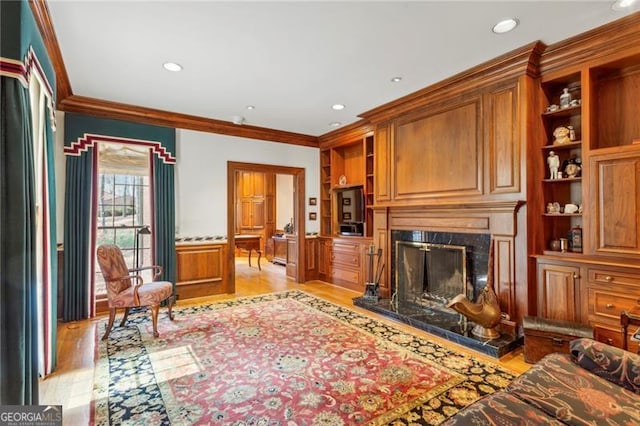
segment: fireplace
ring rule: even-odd
[[[401,241],[397,241],[395,266],[397,271],[397,279],[396,290],[392,298],[395,304],[412,303],[436,309],[448,310],[445,306],[452,298],[461,293],[468,294],[467,289],[466,247],[457,245]]]
[[[459,294],[465,294],[470,301],[475,301],[487,282],[489,250],[492,235],[484,233],[463,233],[424,231],[391,230],[391,298],[373,302],[359,298],[353,299],[356,305],[393,317],[414,326],[493,356],[500,357],[514,348],[519,344],[513,336],[505,335],[490,341],[479,339],[471,335],[472,323],[467,321],[466,317],[446,307],[448,301]]]

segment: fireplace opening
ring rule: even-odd
[[[413,303],[434,309],[443,310],[450,313],[456,313],[445,305],[458,294],[468,294],[466,247],[461,245],[400,241],[396,241],[396,266],[397,276],[396,293],[392,298],[398,304]]]

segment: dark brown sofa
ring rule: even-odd
[[[587,338],[573,340],[570,345],[570,355],[556,353],[548,355],[515,380],[503,391],[488,395],[462,410],[444,424],[447,425],[606,425],[640,425],[640,356]]]

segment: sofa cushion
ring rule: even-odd
[[[561,425],[564,424],[546,414],[533,406],[526,403],[505,392],[498,392],[493,394],[488,395],[462,410],[443,424],[447,426],[456,425],[498,425],[502,426],[531,425]]]
[[[565,354],[552,354],[547,356],[508,386],[507,390],[515,396],[535,406],[551,416],[571,425],[623,425],[640,424],[640,396],[593,374],[577,365]]]
[[[583,368],[613,383],[623,387],[635,393],[640,395],[640,355],[635,354],[591,339],[584,338],[573,340],[570,344],[570,352],[573,360]]]

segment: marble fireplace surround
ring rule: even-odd
[[[374,236],[374,243],[386,242],[384,246],[388,253],[386,258],[389,263],[391,282],[381,288],[381,300],[376,304],[357,298],[353,301],[357,305],[391,317],[493,356],[499,357],[518,347],[519,341],[515,328],[499,338],[489,342],[474,338],[469,332],[470,327],[456,315],[408,303],[401,307],[391,301],[391,296],[395,291],[395,261],[396,241],[430,242],[444,244],[464,245],[469,248],[468,261],[470,275],[467,280],[472,285],[474,298],[486,283],[489,241],[494,238],[494,288],[498,296],[502,311],[516,322],[518,314],[518,296],[527,298],[527,290],[518,293],[517,278],[526,282],[525,277],[516,277],[517,266],[516,244],[521,242],[517,234],[518,212],[521,202],[495,202],[459,205],[444,205],[416,208],[393,207],[376,210],[377,221]]]

